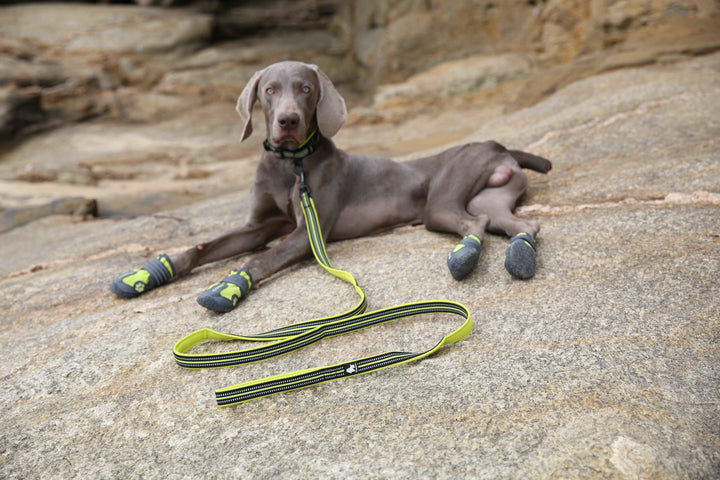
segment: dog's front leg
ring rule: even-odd
[[[263,246],[269,241],[287,232],[292,226],[285,217],[277,215],[266,218],[260,222],[250,220],[243,226],[220,236],[213,240],[195,246],[172,258],[166,254],[161,254],[155,259],[142,267],[120,276],[110,286],[111,290],[118,295],[127,298],[135,297],[188,273],[195,267],[215,261],[250,252]]]
[[[250,252],[264,246],[273,239],[285,233],[292,227],[284,216],[277,216],[258,222],[250,221],[241,227],[226,233],[210,241],[199,244],[187,250],[173,259],[177,275],[184,275],[196,267],[220,260]]]
[[[213,285],[200,295],[197,300],[199,304],[211,310],[223,313],[232,310],[240,300],[244,298],[253,285],[269,277],[276,272],[310,256],[311,249],[304,226],[300,226],[291,233],[277,245],[266,251],[259,253],[249,260],[242,268],[233,271],[219,282]]]
[[[279,243],[268,250],[260,253],[252,257],[244,266],[251,273],[253,278],[256,283],[268,278],[275,273],[309,257],[312,252],[308,239],[307,232],[304,226],[300,226]]]

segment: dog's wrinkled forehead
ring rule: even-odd
[[[285,88],[292,87],[298,88],[306,85],[311,86],[315,92],[319,89],[318,77],[315,71],[309,65],[299,62],[287,61],[274,64],[266,68],[259,80],[258,85],[258,94],[266,88],[277,87]]]

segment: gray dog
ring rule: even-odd
[[[409,224],[424,224],[428,230],[456,233],[463,238],[448,257],[448,266],[453,277],[460,280],[470,272],[479,259],[483,234],[487,231],[507,234],[512,239],[506,251],[505,268],[516,278],[530,278],[535,272],[537,222],[518,218],[512,212],[527,186],[527,179],[520,167],[546,173],[552,168],[549,160],[521,151],[509,150],[495,142],[474,143],[452,148],[436,155],[401,163],[378,157],[348,154],[337,148],[331,139],[340,129],[347,117],[345,102],[326,75],[317,66],[296,62],[280,62],[255,73],[238,98],[237,109],[244,123],[243,141],[253,132],[251,113],[256,100],[260,102],[265,115],[267,135],[251,192],[250,213],[245,225],[206,243],[199,244],[172,258],[163,253],[143,267],[121,276],[111,284],[111,290],[122,297],[135,297],[201,265],[260,249],[273,239],[285,236],[278,244],[251,257],[242,268],[235,270],[200,295],[197,302],[211,310],[225,312],[232,310],[251,288],[278,271],[310,256],[311,252],[299,199],[300,182],[297,173],[301,161],[318,213],[321,228],[326,241],[350,239]]]

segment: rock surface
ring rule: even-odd
[[[720,12],[720,4],[711,0],[597,0],[590,2],[574,0],[508,0],[501,2],[490,0],[465,1],[447,0],[355,0],[344,3],[345,9],[337,16],[341,31],[346,32],[358,61],[382,84],[425,69],[434,63],[475,54],[489,54],[506,52],[537,53],[539,61],[547,66],[602,52],[604,57],[611,48],[625,49],[630,44],[633,51],[652,50],[655,55],[646,56],[646,61],[653,61],[659,56],[697,49],[717,49],[717,16]]]
[[[232,100],[205,102],[201,93],[185,96],[130,86],[124,106],[153,102],[145,114],[153,123],[110,116],[45,132],[2,155],[0,197],[6,212],[37,205],[40,212],[62,197],[98,198],[99,218],[83,221],[79,216],[51,215],[0,233],[1,384],[0,478],[715,478],[720,474],[720,281],[720,53],[603,72],[574,82],[563,76],[571,64],[467,91],[453,90],[453,79],[468,77],[451,64],[436,67],[448,76],[406,78],[397,84],[424,86],[433,78],[447,79],[412,101],[397,95],[351,111],[351,118],[335,140],[346,150],[382,153],[403,159],[461,142],[491,139],[552,158],[555,168],[546,176],[530,173],[531,186],[518,213],[541,222],[537,276],[527,282],[510,279],[502,265],[507,239],[488,235],[479,266],[461,283],[451,279],[444,260],[458,239],[413,227],[327,246],[334,265],[351,271],[363,286],[372,309],[423,299],[446,298],[467,304],[476,322],[472,335],[421,362],[222,409],[215,407],[213,389],[252,379],[394,350],[425,351],[458,325],[444,315],[414,319],[330,339],[296,353],[240,368],[200,371],[183,370],[175,365],[171,346],[184,335],[203,327],[234,333],[259,333],[288,323],[343,311],[356,304],[353,290],[308,260],[267,280],[232,313],[217,316],[196,305],[195,296],[243,260],[234,259],[209,266],[131,302],[114,297],[107,288],[114,276],[148,261],[156,252],[174,253],[241,223],[248,209],[248,189],[261,139],[257,135],[240,145]],[[534,81],[535,88],[555,86],[540,103],[526,108],[506,108]],[[229,46],[183,59],[218,70],[233,49]],[[102,217],[135,197],[133,218]],[[496,55],[484,60],[502,66]]]
[[[33,4],[3,7],[0,22],[0,211],[37,207],[37,217],[54,201],[81,195],[97,203],[100,216],[129,216],[151,213],[223,194],[248,184],[259,138],[240,146],[235,115],[229,106],[253,71],[275,61],[295,58],[319,64],[345,94],[352,107],[348,128],[339,136],[346,149],[390,156],[408,154],[459,140],[499,115],[530,106],[568,84],[596,73],[637,65],[666,64],[720,48],[720,9],[712,2],[598,2],[589,10],[569,0],[548,2],[472,2],[418,1],[308,2],[302,17],[288,18],[288,2],[230,2],[225,12],[98,5]],[[359,49],[363,45],[384,58],[370,63]],[[265,27],[259,34],[246,23],[254,18]],[[433,24],[431,35],[423,36],[416,25]],[[543,36],[561,24],[552,41]],[[559,55],[557,50],[568,47],[576,53]],[[237,38],[228,38],[227,28],[237,33]]]

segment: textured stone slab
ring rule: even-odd
[[[545,186],[543,193],[531,200],[544,203],[552,198],[555,204],[615,200],[628,197],[645,198],[660,198],[672,191],[691,192],[701,190],[717,190],[720,167],[718,153],[720,146],[720,56],[715,56],[666,67],[618,71],[596,76],[576,83],[557,93],[551,100],[491,122],[466,140],[485,140],[491,138],[514,147],[526,149],[553,159],[554,171],[548,178],[533,176]]]
[[[114,52],[148,52],[167,51],[183,45],[206,41],[211,34],[212,20],[210,16],[199,14],[192,15],[187,12],[175,12],[171,10],[145,9],[126,6],[41,4],[33,6],[20,6],[4,7],[0,28],[6,35],[30,40],[69,52],[82,52],[104,50]]]
[[[548,177],[534,177],[525,214],[540,219],[538,273],[532,281],[513,281],[502,267],[507,238],[488,236],[479,267],[463,282],[453,281],[444,260],[458,239],[409,227],[379,236],[332,244],[327,250],[335,265],[352,271],[365,288],[372,309],[425,298],[449,298],[469,305],[476,325],[472,336],[425,361],[225,409],[215,408],[212,389],[286,371],[339,362],[387,350],[426,350],[455,327],[454,320],[439,316],[402,322],[331,339],[274,361],[225,370],[187,371],[175,366],[170,348],[182,336],[202,326],[235,333],[256,333],[294,321],[350,308],[356,300],[351,289],[308,260],[268,280],[235,311],[221,316],[200,309],[194,297],[239,261],[221,262],[131,302],[115,298],[106,289],[113,276],[146,260],[157,251],[176,252],[238,224],[247,212],[246,190],[154,216],[77,223],[68,217],[49,217],[2,234],[0,245],[1,383],[0,476],[6,478],[41,477],[284,478],[713,478],[720,469],[719,281],[720,239],[717,163],[709,128],[717,119],[714,97],[717,56],[683,64],[606,74],[572,86],[535,107],[499,119],[477,133],[550,156],[557,166]],[[676,153],[652,150],[661,129]],[[658,155],[651,169],[642,152]]]

